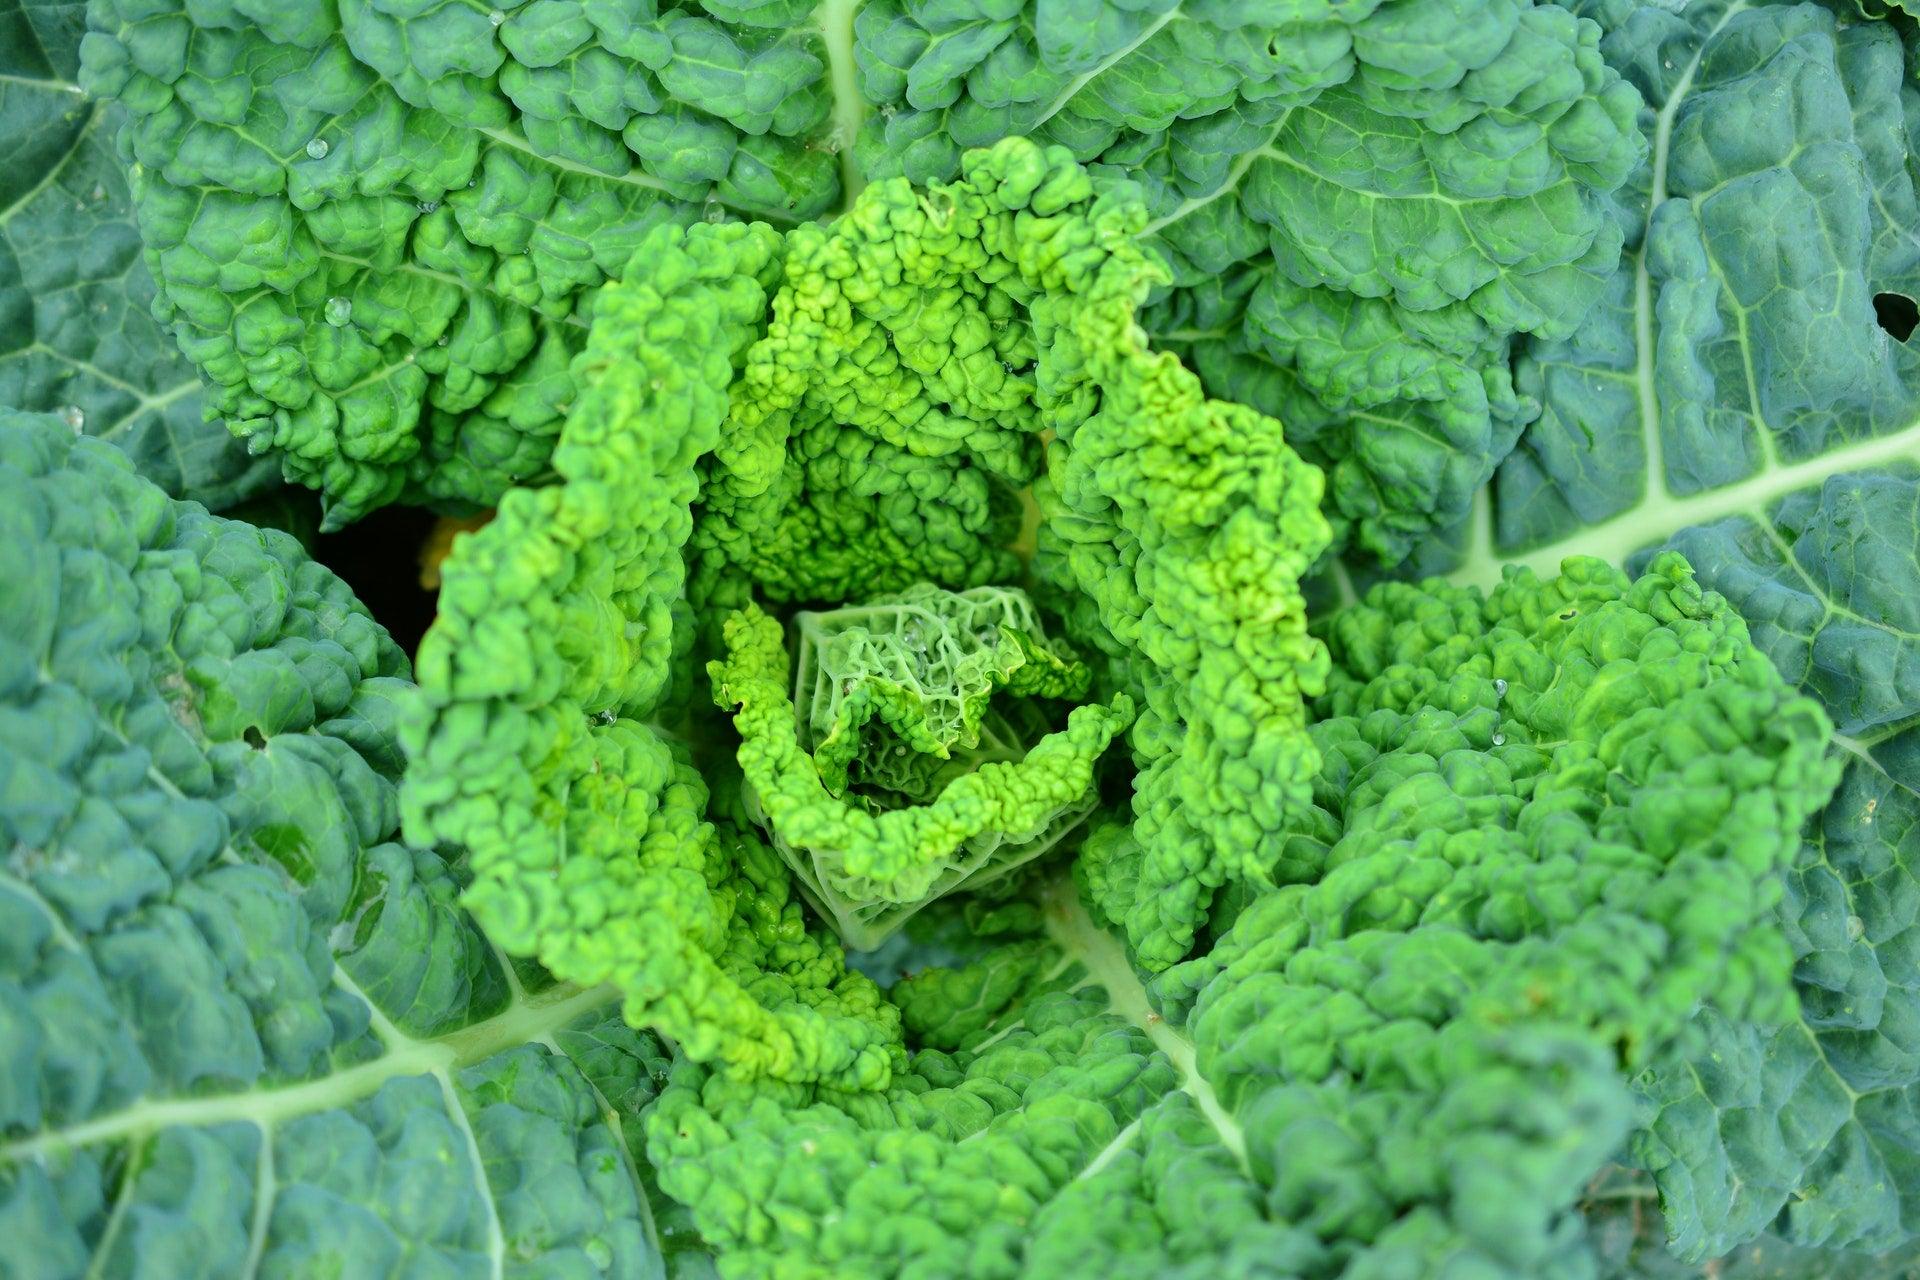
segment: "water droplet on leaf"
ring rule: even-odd
[[[309,141],[305,147],[306,154],[311,158],[317,160],[325,158],[330,152],[330,144],[323,138],[316,137]]]
[[[499,10],[494,10],[489,13],[489,21],[492,26],[497,28],[503,25],[506,20],[507,15],[503,12]]]
[[[1508,681],[1503,678],[1496,678],[1493,682],[1494,691],[1497,698],[1503,698],[1508,689]]]
[[[1497,746],[1504,745],[1506,738],[1504,734],[1495,732],[1491,737],[1492,745]]]
[[[327,323],[335,327],[343,327],[351,321],[353,307],[351,300],[342,296],[330,297],[325,305],[324,313]]]
[[[1865,922],[1860,916],[1851,914],[1847,918],[1847,928],[1849,941],[1857,941],[1865,934]]]
[[[62,421],[77,434],[83,431],[85,423],[85,413],[78,405],[67,405],[58,412]]]
[[[418,201],[416,206],[419,212],[423,214],[430,214],[436,211],[440,206],[440,201],[428,199]]]

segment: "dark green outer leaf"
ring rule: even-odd
[[[60,414],[71,426],[120,445],[143,473],[170,492],[221,510],[272,485],[276,475],[270,460],[256,459],[220,423],[204,421],[199,377],[149,311],[154,286],[143,262],[122,163],[113,150],[121,110],[86,98],[75,83],[84,4],[23,5],[20,0],[0,0],[0,405]]]
[[[121,454],[50,417],[0,413],[0,1276],[45,1278],[474,1277],[660,1276],[665,1249],[628,1133],[666,1075],[660,1042],[621,1023],[611,993],[539,984],[503,964],[456,902],[464,876],[434,853],[386,841],[397,824],[394,704],[410,695],[406,661],[335,576],[308,560],[290,536],[207,515],[135,477]]]
[[[1531,343],[1515,367],[1519,385],[1544,407],[1452,546],[1431,546],[1418,564],[1487,585],[1512,561],[1546,569],[1577,553],[1640,566],[1657,547],[1675,547],[1747,617],[1754,639],[1786,676],[1828,706],[1851,764],[1834,803],[1812,830],[1787,886],[1781,915],[1796,954],[1802,1021],[1772,1030],[1703,1020],[1696,1045],[1641,1081],[1650,1113],[1634,1154],[1656,1175],[1674,1248],[1694,1260],[1729,1253],[1732,1267],[1762,1231],[1832,1254],[1832,1262],[1792,1253],[1781,1274],[1873,1275],[1862,1251],[1906,1255],[1920,1234],[1920,753],[1920,370],[1920,352],[1878,323],[1875,295],[1920,296],[1920,247],[1912,139],[1920,126],[1912,27],[1811,4],[1654,6],[1604,0],[1580,6],[1606,30],[1602,52],[1646,97],[1650,161],[1618,205],[1629,252],[1604,304],[1566,341]]]

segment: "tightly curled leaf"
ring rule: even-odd
[[[1012,760],[1024,753],[1025,701],[1010,711],[1010,699],[1046,698],[1080,700],[1092,680],[1089,669],[1048,640],[1032,601],[1018,588],[986,587],[958,593],[919,583],[904,592],[825,612],[801,612],[792,620],[797,637],[793,700],[801,736],[830,791],[842,795],[852,781],[864,801],[881,806],[931,799],[944,781],[990,760]]]
[[[824,1089],[757,1089],[683,1065],[648,1121],[649,1153],[734,1276],[1284,1276],[1291,1280],[1460,1274],[1521,1280],[1592,1275],[1594,1251],[1573,1208],[1596,1173],[1623,1149],[1638,1117],[1628,1076],[1679,1041],[1701,1004],[1739,1020],[1790,1007],[1789,952],[1771,919],[1802,822],[1824,803],[1836,777],[1822,711],[1782,683],[1724,599],[1700,590],[1677,555],[1633,583],[1596,561],[1571,561],[1556,580],[1517,574],[1488,597],[1440,584],[1383,587],[1327,627],[1334,668],[1311,732],[1326,761],[1310,809],[1294,815],[1280,885],[1218,909],[1214,947],[1140,987],[1132,960],[1058,883],[1039,892],[1045,930],[1009,940],[962,968],[928,971],[892,989],[914,1052],[882,1099]],[[1123,865],[1089,852],[1081,864],[1096,909]]]
[[[1145,213],[1126,186],[1099,190],[1063,152],[1013,138],[965,159],[961,181],[919,192],[897,179],[868,188],[852,212],[829,227],[801,226],[787,236],[784,287],[773,297],[765,337],[745,353],[725,434],[703,472],[691,598],[710,615],[756,592],[774,600],[851,599],[925,579],[956,588],[1010,577],[1021,508],[1010,486],[1033,481],[1040,514],[1038,572],[1059,594],[1072,639],[1107,656],[1118,686],[1141,711],[1129,741],[1141,770],[1133,805],[1145,858],[1127,928],[1145,963],[1160,968],[1184,955],[1218,887],[1261,880],[1276,860],[1283,812],[1303,803],[1314,762],[1303,733],[1303,702],[1324,669],[1296,584],[1328,544],[1320,474],[1288,448],[1278,421],[1207,397],[1194,374],[1148,344],[1137,313],[1165,271],[1136,241]]]
[[[437,0],[224,0],[190,4],[101,0],[92,7],[87,83],[130,109],[137,203],[166,321],[212,384],[212,408],[303,483],[322,489],[337,521],[396,498],[492,502],[514,479],[540,474],[577,389],[568,372],[600,288],[653,226],[745,217],[789,223],[845,211],[865,181],[902,175],[920,185],[954,179],[964,151],[1023,134],[1144,185],[1153,247],[1173,264],[1176,288],[1144,321],[1167,344],[1192,353],[1214,388],[1292,422],[1331,473],[1332,514],[1343,536],[1392,561],[1429,528],[1454,522],[1536,409],[1505,368],[1515,334],[1564,337],[1598,296],[1620,247],[1606,203],[1645,152],[1632,89],[1598,56],[1594,24],[1532,0],[1380,0],[1314,7],[1214,0],[1042,3],[1037,0]]]
[[[76,437],[59,418],[0,412],[0,1275],[52,1280],[98,1277],[392,1276],[586,1273],[595,1265],[629,1277],[656,1266],[661,1242],[619,1118],[648,1104],[667,1059],[659,1043],[620,1024],[613,992],[550,986],[527,992],[457,905],[459,878],[436,854],[393,843],[401,759],[392,728],[408,665],[341,582],[283,534],[217,518],[144,482],[110,445]]]
[[[924,803],[882,808],[836,792],[822,776],[830,772],[798,740],[799,716],[786,691],[789,664],[779,623],[755,607],[732,615],[725,624],[726,658],[708,664],[716,703],[734,713],[748,807],[765,825],[776,849],[848,946],[867,951],[880,944],[914,912],[940,896],[991,883],[1047,852],[1083,821],[1096,803],[1095,770],[1101,755],[1132,719],[1132,701],[1122,692],[1110,704],[1075,707],[1062,730],[1039,739],[1017,760],[987,761],[954,776]],[[928,702],[960,700],[953,688],[915,683],[897,696],[881,713],[904,741],[941,741],[926,709]],[[954,623],[937,602],[923,612],[929,632]],[[1019,648],[1017,631],[995,639]],[[952,647],[950,640],[936,637],[930,647]],[[972,712],[977,740],[979,711]]]
[[[898,1047],[878,997],[806,936],[784,880],[722,856],[699,819],[706,786],[688,758],[654,726],[694,638],[685,598],[717,620],[724,602],[751,592],[845,598],[870,570],[961,585],[1011,568],[1018,501],[1000,482],[1038,465],[1038,433],[1051,429],[1041,551],[1083,641],[1126,659],[1114,693],[1145,709],[1130,743],[1142,765],[1138,928],[1161,965],[1182,956],[1219,885],[1259,880],[1280,854],[1282,813],[1309,796],[1303,701],[1325,659],[1307,633],[1296,581],[1326,545],[1318,473],[1291,453],[1272,419],[1206,399],[1192,373],[1147,347],[1133,316],[1162,272],[1130,239],[1143,213],[1119,194],[1100,195],[1064,153],[1012,140],[968,157],[963,181],[921,193],[900,179],[872,186],[841,222],[779,235],[764,225],[658,229],[597,305],[593,336],[573,372],[584,388],[553,459],[561,484],[507,494],[495,522],[459,542],[445,567],[439,619],[420,650],[423,712],[410,723],[409,832],[472,851],[474,912],[509,951],[531,952],[567,981],[618,984],[636,1024],[660,1025],[701,1061],[719,1057],[743,1073],[871,1086],[884,1082]],[[1073,750],[1091,757],[1098,713],[1087,712]],[[1127,716],[1114,697],[1102,735]]]
[[[589,345],[574,365],[584,389],[553,459],[561,484],[509,492],[489,525],[459,540],[444,565],[438,617],[418,655],[423,698],[405,728],[411,762],[405,795],[407,830],[420,842],[448,841],[469,849],[476,878],[466,901],[493,938],[511,953],[536,955],[555,975],[583,985],[616,984],[631,1024],[660,1026],[696,1058],[724,1060],[743,1074],[883,1084],[897,1053],[897,1031],[870,982],[845,972],[838,951],[809,935],[778,859],[737,841],[717,840],[703,816],[708,787],[683,748],[646,719],[662,707],[692,631],[673,617],[680,604],[697,457],[717,444],[735,361],[759,331],[768,291],[779,272],[780,237],[765,225],[659,229],[638,254],[627,281],[604,294]]]

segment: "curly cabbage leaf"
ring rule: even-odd
[[[1026,135],[1145,187],[1151,243],[1172,265],[1174,289],[1142,319],[1162,348],[1187,352],[1214,391],[1288,420],[1311,459],[1327,466],[1338,536],[1392,562],[1428,530],[1455,522],[1539,404],[1512,383],[1506,359],[1516,334],[1565,338],[1602,294],[1621,245],[1607,202],[1645,153],[1633,88],[1598,56],[1598,28],[1558,6],[1522,0],[1374,0],[1346,5],[1260,7],[1231,0],[1047,3],[1030,0],[786,0],[694,4],[679,0],[515,0],[498,4],[230,0],[194,5],[101,0],[92,10],[87,83],[129,106],[137,205],[166,320],[209,381],[214,410],[324,498],[336,523],[394,499],[483,504],[544,468],[578,388],[568,372],[601,288],[653,225],[742,218],[791,223],[846,211],[867,181],[903,175],[921,186],[956,178],[964,150]]]
[[[1144,772],[1135,800],[1143,859],[1129,928],[1160,968],[1183,956],[1221,884],[1258,880],[1278,855],[1287,805],[1306,802],[1313,755],[1299,727],[1323,656],[1309,636],[1296,583],[1326,545],[1318,473],[1288,450],[1274,421],[1209,399],[1179,362],[1150,350],[1132,317],[1161,271],[1130,239],[1144,213],[1137,204],[1100,194],[1065,153],[1016,139],[970,156],[964,180],[919,193],[902,179],[869,186],[848,218],[779,235],[764,224],[659,228],[602,301],[576,374],[585,388],[553,460],[563,484],[510,492],[492,524],[459,542],[445,565],[440,617],[420,650],[424,708],[409,729],[408,831],[472,850],[474,912],[508,951],[533,954],[568,981],[618,984],[632,1022],[663,1027],[697,1060],[724,1059],[738,1074],[881,1087],[899,1060],[896,1033],[876,1002],[798,923],[798,904],[753,865],[730,864],[699,820],[707,786],[661,724],[693,632],[685,598],[710,615],[724,599],[808,581],[815,592],[876,561],[919,578],[965,547],[997,569],[995,522],[969,526],[967,509],[914,503],[963,486],[989,493],[994,472],[1036,464],[1037,433],[1052,431],[1039,505],[1055,513],[1040,547],[1052,581],[1076,596],[1070,629],[1128,659],[1115,691],[1143,710],[1129,742]],[[1256,795],[1222,782],[1251,769],[1268,781]],[[778,946],[763,922],[793,914]]]
[[[57,413],[72,429],[115,442],[142,472],[175,496],[193,498],[219,511],[260,493],[279,475],[273,459],[250,457],[244,443],[204,416],[198,375],[149,311],[155,288],[142,257],[125,170],[112,144],[125,110],[87,98],[76,83],[85,5],[77,3],[24,5],[8,0],[0,4],[0,260],[0,404],[23,410]]]
[[[1036,697],[1079,701],[1090,689],[1091,671],[1048,639],[1037,611],[1024,590],[998,585],[954,593],[924,582],[897,594],[823,612],[801,611],[791,620],[796,639],[792,698],[800,738],[829,790],[839,796],[852,784],[866,803],[888,805],[932,799],[946,781],[989,761],[1016,759],[1025,752],[1026,727],[1036,722],[1008,700]]]
[[[725,625],[726,657],[707,664],[717,705],[732,711],[744,784],[743,801],[811,900],[850,947],[864,951],[880,945],[915,912],[940,896],[989,884],[1048,852],[1085,819],[1096,803],[1096,770],[1100,757],[1132,720],[1133,701],[1121,692],[1110,703],[1076,706],[1062,729],[1041,738],[1017,760],[983,762],[947,780],[926,803],[877,806],[831,789],[820,761],[798,740],[802,718],[786,692],[789,664],[779,623],[754,606],[730,616]],[[938,739],[915,687],[885,713],[907,741]],[[952,622],[926,610],[931,626]],[[955,696],[935,685],[935,695]]]
[[[867,171],[933,181],[953,173],[961,151],[1014,133],[1065,146],[1097,173],[1120,173],[1146,187],[1150,236],[1173,266],[1175,290],[1143,320],[1160,343],[1189,357],[1215,394],[1249,403],[1287,423],[1297,448],[1328,470],[1328,511],[1341,539],[1391,563],[1431,528],[1456,522],[1539,405],[1514,387],[1506,361],[1515,334],[1568,335],[1602,294],[1621,246],[1606,200],[1645,155],[1633,89],[1598,56],[1598,28],[1557,6],[1502,0],[1377,0],[1351,5],[1261,6],[1222,0],[1019,5],[988,0],[871,0],[856,19],[862,86],[880,109],[861,139],[858,160]]]
[[[1327,626],[1334,667],[1311,732],[1326,761],[1311,808],[1294,814],[1282,883],[1217,911],[1211,948],[1142,985],[1133,957],[1070,885],[1053,879],[1006,901],[964,904],[969,932],[998,943],[969,961],[913,975],[890,991],[914,1050],[881,1097],[821,1087],[758,1088],[683,1061],[647,1121],[650,1159],[733,1275],[1013,1276],[1440,1275],[1589,1276],[1600,1252],[1574,1208],[1637,1120],[1630,1074],[1679,1039],[1702,1002],[1738,1019],[1789,1006],[1791,955],[1771,919],[1802,822],[1825,802],[1837,775],[1819,705],[1784,685],[1724,598],[1700,589],[1677,554],[1635,582],[1590,559],[1547,582],[1520,572],[1488,596],[1439,584],[1383,587]]]
[[[193,5],[104,0],[90,8],[83,83],[127,105],[134,199],[163,318],[207,380],[209,406],[255,448],[275,452],[288,478],[321,490],[334,525],[389,501],[492,502],[515,480],[542,473],[577,389],[568,367],[584,343],[596,288],[623,267],[651,228],[737,213],[794,221],[835,207],[842,188],[829,63],[843,55],[851,4],[710,6],[713,11],[643,0],[505,0],[499,5],[247,0]]]
[[[432,852],[398,844],[396,705],[408,690],[406,659],[340,583],[284,534],[210,516],[136,476],[123,456],[50,417],[0,413],[0,1275],[68,1280],[96,1277],[662,1275],[670,1228],[683,1228],[639,1161],[637,1117],[666,1079],[669,1051],[619,1020],[616,992],[567,986],[503,962],[458,903],[463,873]]]
[[[1707,4],[1676,10],[1607,0],[1580,7],[1606,30],[1600,50],[1645,96],[1649,160],[1618,203],[1629,252],[1601,305],[1569,339],[1526,344],[1515,375],[1544,408],[1482,497],[1470,526],[1419,558],[1465,582],[1492,583],[1510,562],[1544,567],[1578,551],[1637,566],[1663,547],[1678,549],[1749,621],[1754,642],[1789,680],[1820,700],[1836,724],[1846,773],[1833,805],[1810,827],[1779,915],[1797,956],[1798,1015],[1767,1028],[1705,1016],[1695,1045],[1657,1067],[1643,1083],[1649,1118],[1634,1155],[1658,1182],[1673,1247],[1692,1259],[1720,1256],[1764,1230],[1795,1246],[1835,1250],[1839,1268],[1871,1266],[1861,1250],[1898,1257],[1920,1237],[1920,765],[1913,729],[1920,721],[1920,552],[1920,363],[1899,310],[1920,294],[1913,136],[1920,119],[1910,30],[1813,5]]]

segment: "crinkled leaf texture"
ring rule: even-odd
[[[517,479],[541,474],[578,388],[567,372],[600,287],[654,225],[752,217],[787,224],[844,210],[865,181],[903,175],[919,184],[954,179],[964,150],[1026,135],[1145,187],[1153,242],[1172,264],[1174,289],[1144,320],[1166,348],[1189,352],[1213,391],[1282,417],[1331,476],[1329,513],[1342,537],[1389,561],[1434,527],[1453,524],[1539,404],[1513,383],[1505,359],[1516,334],[1567,335],[1601,294],[1621,245],[1606,203],[1644,154],[1633,89],[1598,56],[1594,24],[1532,0],[1365,0],[1354,4],[1264,7],[1239,0],[715,0],[533,0],[488,4],[241,0],[163,5],[104,0],[93,7],[87,83],[129,106],[137,207],[167,321],[211,384],[211,404],[297,480],[322,490],[336,522],[397,498],[490,503]]]
[[[659,228],[602,301],[576,372],[585,386],[554,459],[563,484],[509,493],[495,522],[457,544],[445,567],[440,617],[420,650],[423,714],[411,723],[407,826],[419,839],[455,842],[474,854],[473,908],[501,944],[576,982],[617,982],[635,1022],[661,1025],[702,1062],[719,1056],[742,1074],[879,1087],[898,1060],[897,1038],[877,997],[806,936],[790,886],[769,853],[715,848],[700,816],[708,784],[661,728],[693,637],[686,596],[713,621],[729,601],[850,597],[870,567],[957,586],[1001,566],[1002,516],[1019,514],[1008,485],[1038,468],[1039,436],[1050,431],[1040,508],[1056,513],[1040,549],[1078,639],[1116,657],[1112,706],[1144,707],[1129,741],[1144,776],[1135,796],[1140,859],[1126,925],[1156,968],[1184,956],[1220,886],[1259,879],[1280,852],[1285,811],[1305,803],[1313,755],[1299,728],[1324,655],[1308,635],[1297,582],[1326,544],[1318,473],[1287,449],[1276,421],[1208,398],[1178,361],[1151,349],[1133,317],[1162,271],[1133,241],[1145,213],[1122,193],[1100,193],[1064,151],[1013,139],[969,156],[963,180],[919,192],[901,178],[869,187],[846,219],[781,235],[765,224]],[[1250,768],[1268,780],[1256,795],[1225,781]]]
[[[406,692],[407,661],[340,582],[284,534],[214,517],[140,479],[109,445],[77,437],[57,417],[0,413],[0,1273],[12,1277],[483,1276],[661,1275],[671,1216],[656,1225],[629,1126],[663,1081],[668,1059],[659,1042],[620,1023],[613,993],[560,986],[503,964],[459,905],[460,875],[433,853],[391,842],[398,819],[394,705]]]
[[[1674,1247],[1693,1259],[1723,1254],[1762,1232],[1835,1259],[1800,1255],[1807,1274],[1868,1274],[1870,1256],[1910,1257],[1920,1226],[1920,739],[1920,356],[1878,310],[1920,295],[1913,136],[1920,123],[1912,29],[1898,21],[1864,21],[1846,6],[1701,4],[1674,9],[1605,0],[1580,7],[1606,30],[1600,50],[1645,96],[1650,159],[1618,204],[1629,252],[1602,305],[1566,341],[1528,343],[1515,374],[1544,407],[1458,537],[1418,557],[1462,581],[1492,583],[1509,561],[1546,567],[1577,551],[1636,566],[1661,547],[1675,548],[1749,620],[1754,641],[1788,679],[1821,701],[1838,727],[1846,773],[1832,806],[1812,824],[1788,880],[1780,918],[1798,959],[1799,1017],[1771,1028],[1703,1017],[1697,1042],[1641,1081],[1648,1117],[1634,1154],[1657,1178]]]
[[[1037,608],[1020,588],[995,586],[955,593],[923,582],[899,593],[828,611],[804,611],[794,616],[793,704],[800,742],[813,756],[829,789],[838,794],[853,785],[877,806],[931,799],[946,776],[991,760],[1018,759],[1034,717],[1008,712],[1013,698],[1083,699],[1091,685],[1091,671],[1048,639]]]
[[[124,109],[86,98],[76,83],[85,5],[77,3],[31,5],[0,3],[0,251],[0,406],[59,414],[72,428],[119,444],[142,473],[176,496],[193,498],[219,511],[260,492],[278,477],[274,460],[250,457],[244,443],[204,416],[198,375],[175,347],[171,333],[149,314],[155,290],[142,257],[125,170],[112,146]]]
[[[210,406],[257,448],[275,452],[288,478],[321,490],[334,524],[395,499],[492,503],[513,481],[541,473],[577,389],[568,366],[583,344],[597,287],[624,266],[650,228],[739,213],[791,222],[835,207],[844,183],[829,140],[841,129],[827,68],[848,55],[852,3],[664,6],[649,0],[538,0],[490,5],[264,0],[168,5],[104,0],[90,9],[84,83],[127,104],[136,207],[165,320],[208,381]]]
[[[880,945],[914,913],[945,894],[979,890],[1049,852],[1080,825],[1097,805],[1097,770],[1102,754],[1133,720],[1133,702],[1125,693],[1071,710],[1060,730],[1039,737],[1010,759],[981,761],[943,781],[921,804],[906,796],[879,805],[861,793],[836,792],[817,755],[801,745],[803,720],[787,693],[789,663],[779,622],[753,606],[729,616],[724,631],[726,655],[707,664],[717,706],[733,712],[745,804],[812,902],[848,946],[865,951]],[[939,745],[924,706],[948,691],[935,682],[924,700],[916,683],[895,700],[888,719],[909,737]],[[988,634],[988,639],[1020,650],[1019,637]],[[928,612],[928,629],[953,621]],[[916,750],[897,739],[882,752]],[[964,612],[969,602],[951,594]]]
[[[1558,579],[1516,574],[1491,595],[1439,585],[1385,588],[1328,626],[1334,666],[1311,733],[1326,762],[1309,809],[1293,812],[1278,885],[1217,906],[1211,947],[1143,984],[1134,958],[1100,922],[1103,864],[1090,843],[1073,884],[1045,879],[993,900],[948,899],[922,918],[962,917],[958,963],[913,974],[890,991],[912,1052],[882,1094],[757,1084],[682,1062],[647,1121],[648,1147],[666,1192],[687,1205],[730,1276],[1253,1277],[1588,1277],[1613,1246],[1588,1230],[1575,1207],[1637,1119],[1628,1073],[1672,1044],[1703,1000],[1734,1018],[1775,1013],[1788,1003],[1791,957],[1770,916],[1801,824],[1834,786],[1823,713],[1783,684],[1723,598],[1700,590],[1679,556],[1665,556],[1635,583],[1596,561],[1572,561]]]

